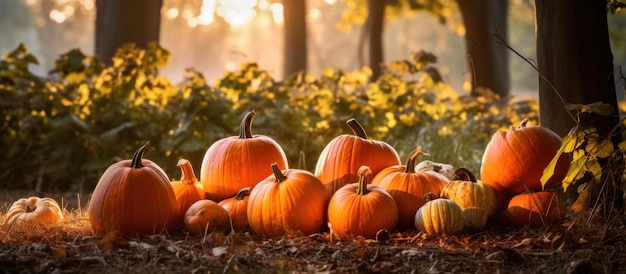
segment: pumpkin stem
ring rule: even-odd
[[[195,175],[193,168],[191,164],[188,160],[184,159],[180,159],[177,164],[180,168],[182,172],[181,178],[180,180],[182,184],[194,184],[197,182],[197,178]]]
[[[524,118],[517,127],[517,129],[520,129],[526,127],[527,124],[529,120],[528,118]]]
[[[250,187],[244,187],[236,194],[235,199],[238,200],[243,200],[246,195],[248,195],[251,189]]]
[[[27,206],[26,208],[26,212],[29,213],[34,212],[36,210],[36,206],[34,207]]]
[[[361,166],[358,171],[358,176],[359,176],[357,188],[356,193],[360,195],[365,195],[371,192],[367,189],[367,185],[370,183],[372,174],[371,169],[367,166]]]
[[[279,183],[285,181],[287,178],[282,172],[278,166],[277,163],[273,163],[271,166],[277,183]]]
[[[244,139],[251,138],[253,137],[251,133],[251,124],[254,117],[256,113],[252,110],[250,110],[242,120],[241,124],[240,125],[240,132],[239,139]]]
[[[354,118],[351,118],[346,122],[353,132],[354,134],[355,135],[363,139],[367,139],[367,135],[365,131],[358,121]]]
[[[424,195],[424,198],[427,202],[430,201],[437,199],[436,195],[435,195],[431,192],[429,192]]]
[[[415,150],[411,152],[407,158],[405,168],[405,173],[415,173],[415,163],[419,156],[424,155],[430,155],[428,154],[423,152],[421,146],[417,146]]]
[[[459,180],[464,181],[477,182],[477,179],[473,172],[466,168],[459,168],[455,170],[452,180],[455,181]]]
[[[131,161],[130,167],[133,168],[140,168],[144,167],[142,163],[142,158],[145,151],[149,145],[150,143],[150,141],[148,141],[136,151]]]

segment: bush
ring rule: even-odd
[[[153,145],[144,157],[158,163],[172,179],[181,177],[176,163],[181,157],[190,160],[198,170],[206,149],[217,140],[238,134],[238,126],[244,114],[252,108],[257,112],[252,128],[253,133],[273,137],[286,151],[291,167],[313,171],[319,153],[331,139],[341,134],[352,134],[344,122],[353,116],[363,125],[370,138],[385,141],[395,147],[402,158],[420,144],[433,160],[478,170],[483,150],[493,133],[498,129],[515,125],[525,117],[537,121],[537,102],[533,100],[500,99],[488,92],[476,97],[456,92],[443,82],[435,66],[436,57],[422,51],[408,59],[390,63],[378,81],[369,82],[370,70],[366,68],[351,72],[326,68],[319,77],[308,74],[295,74],[283,81],[277,81],[255,63],[243,63],[240,70],[228,72],[214,84],[209,84],[200,72],[189,68],[182,83],[176,85],[156,72],[168,63],[169,52],[154,43],[148,49],[141,49],[129,44],[118,51],[111,66],[106,66],[94,58],[74,49],[60,56],[46,79],[31,74],[27,66],[38,63],[22,44],[0,62],[0,113],[2,128],[0,135],[0,184],[2,188],[35,189],[47,184],[45,191],[92,191],[102,172],[115,161],[131,158],[134,151],[149,139]]]

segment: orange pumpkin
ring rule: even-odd
[[[378,231],[383,230],[392,231],[397,227],[399,216],[398,206],[392,196],[386,191],[378,186],[371,184],[372,172],[367,166],[362,166],[358,171],[358,182],[345,185],[334,193],[328,205],[328,215],[329,225],[331,232],[339,237],[351,237],[360,236],[371,239],[375,238]]]
[[[214,201],[204,199],[196,202],[189,207],[184,216],[184,224],[186,229],[193,234],[198,235],[204,235],[205,233],[216,232],[220,232],[227,234],[231,232],[231,221],[229,213],[224,208]]]
[[[180,168],[182,173],[180,181],[172,181],[171,184],[177,201],[179,213],[183,219],[184,214],[192,204],[200,200],[205,198],[204,191],[201,183],[197,179],[194,173],[193,167],[189,161],[185,159],[180,159],[177,164]],[[182,219],[181,220],[182,225]]]
[[[6,224],[14,223],[33,224],[52,225],[57,223],[63,219],[63,213],[61,208],[55,200],[47,197],[43,198],[36,197],[32,197],[19,199],[13,203],[7,212],[5,219]]]
[[[219,204],[226,209],[229,213],[231,218],[234,231],[240,231],[248,226],[247,209],[248,202],[250,190],[250,187],[245,187],[240,190],[235,196],[227,199],[222,200]]]
[[[414,218],[417,210],[427,202],[424,196],[428,193],[432,193],[437,197],[450,180],[444,175],[432,170],[416,172],[414,168],[417,158],[424,153],[419,145],[407,158],[405,165],[396,165],[388,167],[379,172],[372,180],[372,184],[379,186],[390,194],[399,206],[399,218],[398,229],[408,229],[414,227]]]
[[[364,165],[369,166],[374,175],[389,166],[401,164],[398,154],[393,147],[383,141],[373,140],[369,140],[364,130],[357,120],[353,118],[347,121],[348,126],[352,129],[354,135],[344,134],[336,137],[329,142],[323,150],[317,162],[315,174],[327,188],[331,194],[346,184],[355,182],[359,179],[357,173],[360,167]]]
[[[499,130],[493,135],[483,154],[481,170],[481,180],[492,187],[497,191],[508,194],[517,194],[525,191],[526,187],[534,191],[542,191],[542,186],[540,180],[544,170],[555,156],[562,143],[562,139],[555,133],[547,128],[539,126],[526,126],[528,119],[524,119],[517,128],[510,127],[510,132]],[[553,175],[547,182],[545,188],[560,184],[568,170],[571,159],[569,154],[562,154],[558,161]]]
[[[132,159],[119,161],[108,167],[102,175],[93,192],[88,209],[88,213],[92,228],[95,233],[105,235],[110,232],[117,231],[118,235],[129,236],[160,233],[166,231],[173,231],[180,219],[176,199],[168,177],[161,167],[149,160],[141,158],[150,142],[148,142],[136,151]]]
[[[202,163],[200,176],[207,198],[218,202],[224,199],[234,196],[241,189],[245,187],[253,187],[260,181],[271,175],[271,171],[257,168],[260,166],[269,166],[273,163],[277,163],[280,169],[288,169],[288,164],[286,156],[280,145],[270,137],[262,135],[251,135],[251,124],[252,120],[255,115],[255,111],[249,111],[242,121],[240,127],[240,135],[224,138],[217,141],[211,145],[205,154]]]
[[[275,237],[299,231],[306,235],[320,232],[326,227],[326,210],[330,195],[318,178],[308,171],[299,169],[289,169],[281,171],[275,162],[271,167],[273,174],[260,182],[251,190],[247,210],[248,222],[251,229],[256,233],[266,237]]]
[[[530,226],[545,226],[551,224],[559,224],[564,218],[567,210],[565,205],[559,197],[555,193],[547,191],[543,191],[539,192],[525,193],[516,195],[511,198],[505,211],[503,211],[500,222],[506,225],[521,226],[529,225]]]

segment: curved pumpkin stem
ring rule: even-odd
[[[238,191],[234,198],[239,201],[244,199],[244,197],[248,195],[251,189],[250,187],[245,187]],[[282,172],[281,173],[282,175]]]
[[[150,141],[148,141],[136,151],[131,161],[131,163],[129,167],[134,168],[141,168],[145,166],[142,163],[142,158],[145,151],[149,145],[150,143]]]
[[[459,181],[457,180],[464,181],[468,181],[476,183],[477,179],[473,172],[472,173],[469,169],[463,168],[459,168],[455,170],[452,180],[455,181]]]
[[[277,163],[273,163],[271,166],[277,183],[279,183],[285,181],[287,178],[282,172],[278,166]]]
[[[353,132],[354,134],[355,135],[363,139],[367,139],[368,138],[366,133],[365,131],[358,121],[354,118],[350,118],[350,119],[346,121],[346,122]]]
[[[369,193],[369,191],[367,188],[367,186],[371,180],[372,173],[371,169],[367,166],[361,166],[358,171],[358,178],[359,176],[358,183],[356,193],[360,195],[365,195]]]
[[[180,159],[177,164],[180,168],[182,172],[181,178],[180,180],[182,184],[194,184],[197,182],[197,178],[195,175],[193,168],[191,164],[188,160],[184,159]]]
[[[428,155],[428,154],[423,152],[421,146],[417,146],[417,148],[408,155],[405,167],[405,173],[415,173],[415,163],[419,156],[424,155]]]
[[[524,118],[517,127],[517,129],[520,129],[526,127],[527,124],[529,120],[528,118]]]
[[[243,139],[252,138],[253,136],[251,133],[251,124],[254,117],[256,113],[252,109],[251,111],[247,113],[245,117],[243,118],[241,123],[240,126],[240,132],[239,139]]]
[[[437,199],[436,195],[431,192],[429,192],[424,195],[424,198],[427,202],[430,201]]]

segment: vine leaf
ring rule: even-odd
[[[573,111],[579,113],[594,113],[598,115],[607,116],[612,115],[614,110],[612,106],[608,104],[601,102],[593,102],[595,103],[587,104],[568,104],[567,106],[568,110]]]
[[[570,209],[573,213],[577,213],[587,208],[590,196],[590,192],[589,183],[583,183],[578,187],[577,192],[579,193],[578,197],[575,202],[570,205]]]

